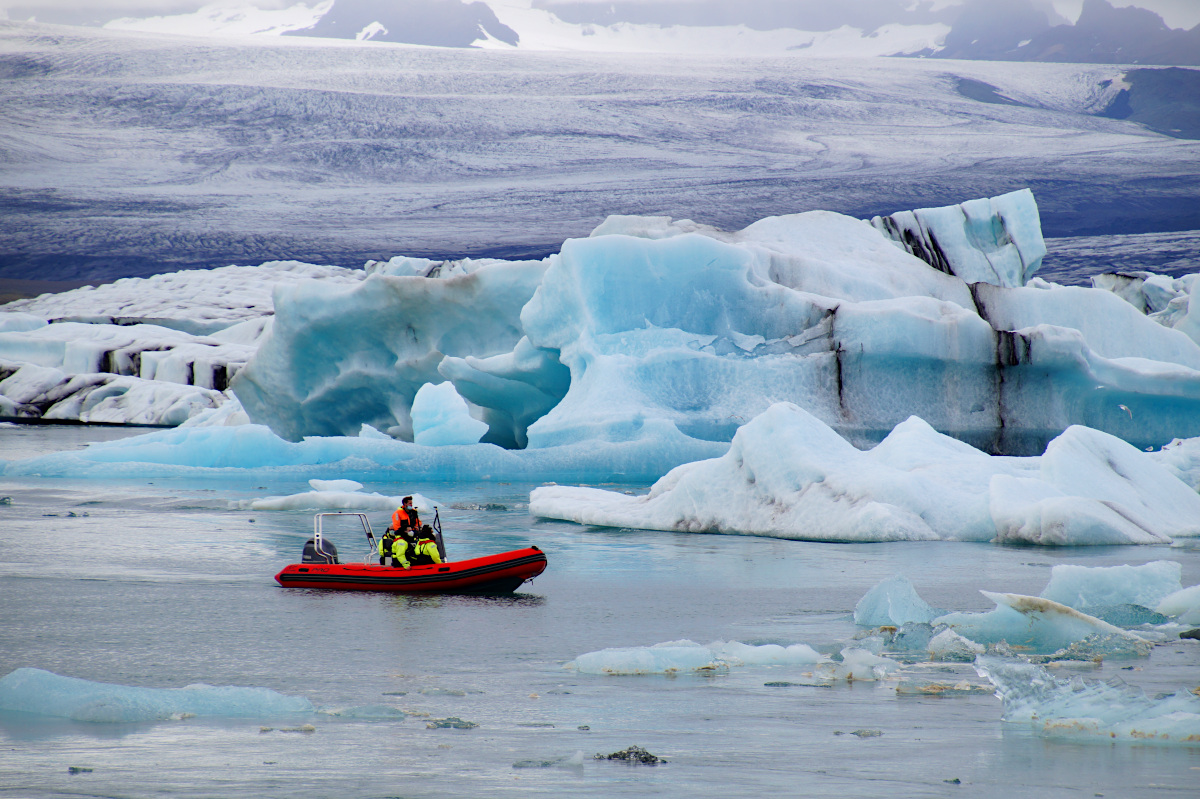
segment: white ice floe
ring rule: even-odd
[[[227,395],[215,389],[185,384],[101,373],[71,374],[53,367],[30,364],[19,365],[0,362],[0,415],[17,418],[26,417],[54,420],[131,425],[179,425],[205,411],[218,408],[226,401]]]
[[[1191,301],[1196,284],[1196,273],[1175,277],[1140,271],[1133,272],[1109,273],[1094,276],[1091,281],[1094,287],[1111,291],[1163,326],[1179,330],[1200,343],[1200,301],[1194,307]]]
[[[273,292],[277,286],[304,281],[318,281],[327,286],[362,282],[364,271],[292,262],[269,262],[256,267],[237,266],[169,273],[147,278],[125,278],[112,283],[12,302],[0,314],[0,415],[70,421],[134,424],[177,425],[225,402],[224,390],[257,349],[273,318]]]
[[[313,704],[306,698],[281,694],[265,688],[221,686],[199,684],[170,689],[148,688],[102,683],[59,675],[36,668],[19,668],[0,679],[0,709],[88,722],[126,723],[176,719],[192,716],[248,718],[315,712]]]
[[[806,644],[779,645],[771,644],[754,646],[732,641],[718,641],[704,646],[689,640],[681,640],[640,647],[612,648],[586,653],[565,665],[582,673],[602,675],[665,675],[718,673],[739,667],[786,666],[804,669],[802,676],[825,684],[836,681],[876,681],[896,672],[902,667],[899,662],[873,653],[859,646],[847,646],[840,651],[837,660],[822,655]]]
[[[781,402],[739,430],[728,452],[721,457],[676,467],[640,497],[586,487],[547,486],[531,493],[530,509],[535,515],[604,526],[760,535],[809,540],[860,541],[915,540],[964,540],[1061,544],[1162,543],[1176,536],[1200,536],[1200,496],[1146,454],[1107,434],[1074,426],[1052,442],[1043,457],[995,458],[937,432],[915,417],[900,425],[879,445],[865,452],[856,449],[809,412]]]
[[[646,647],[611,648],[583,654],[566,665],[582,673],[617,675],[699,673],[727,670],[731,667],[783,665],[813,666],[825,659],[809,646],[802,644],[784,646],[772,644],[756,646],[734,641],[717,641],[704,646],[688,640],[661,643]]]
[[[401,505],[403,496],[387,496],[374,492],[362,493],[363,485],[356,481],[347,479],[331,480],[309,479],[312,491],[289,495],[239,501],[234,506],[243,509],[268,511],[273,510],[314,510],[393,511]],[[413,505],[421,512],[432,513],[438,504],[423,495],[413,492]]]
[[[1052,738],[1110,741],[1141,744],[1194,745],[1200,742],[1200,698],[1184,688],[1170,695],[1151,698],[1141,689],[1111,685],[1078,677],[1067,679],[1056,677],[1038,665],[982,656],[976,663],[977,671],[993,683],[1004,704],[1006,721],[1029,724],[1038,734]]]

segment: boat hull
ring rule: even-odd
[[[536,547],[523,549],[467,560],[422,566],[406,569],[370,564],[339,564],[305,563],[288,565],[274,577],[282,587],[411,593],[499,594],[512,593],[523,583],[542,573],[546,566],[546,555]]]

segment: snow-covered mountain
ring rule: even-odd
[[[1161,0],[1151,0],[1115,8],[1108,0],[1083,0],[1082,4],[1047,0],[967,0],[917,4],[902,0],[858,0],[833,4],[819,0],[750,0],[735,4],[713,0],[622,0],[614,3],[583,0],[328,0],[264,12],[247,0],[219,0],[191,13],[140,19],[127,17],[109,22],[109,27],[197,34],[268,33],[457,47],[518,47],[522,49],[768,54],[807,56],[923,55],[943,58],[1174,65],[1200,65],[1200,11],[1189,14]],[[1156,10],[1167,14],[1179,24],[1168,24]]]
[[[486,3],[478,1],[465,3],[460,0],[407,0],[401,3],[381,3],[376,0],[333,0],[332,6],[313,25],[288,31],[286,35],[380,41],[448,47],[468,47],[480,39],[515,46],[520,39],[517,33],[499,21],[491,8]]]

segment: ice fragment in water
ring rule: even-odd
[[[1177,623],[1190,625],[1200,624],[1200,585],[1182,589],[1166,596],[1158,605],[1155,611],[1174,618]]]
[[[1080,677],[1066,679],[1055,677],[1040,666],[1026,662],[983,656],[976,661],[976,670],[996,687],[996,693],[1004,703],[1004,721],[1027,723],[1039,734],[1049,737],[1092,739],[1145,743],[1200,745],[1200,698],[1185,690],[1152,699],[1140,688],[1087,681]]]
[[[995,602],[998,607],[987,613],[950,613],[935,619],[935,624],[945,624],[964,637],[977,643],[989,645],[1006,642],[1008,646],[1027,651],[1047,654],[1063,648],[1094,633],[1128,637],[1134,640],[1142,640],[1137,636],[1108,623],[1056,602],[1039,597],[981,591],[987,597]]]
[[[822,660],[822,656],[806,644],[794,644],[786,647],[773,644],[755,646],[733,641],[718,641],[705,646],[687,640],[662,643],[647,647],[613,648],[587,653],[578,657],[567,665],[583,673],[622,675],[650,674],[707,673],[727,671],[731,666],[806,665],[816,664]]]
[[[1153,646],[1151,642],[1127,635],[1117,635],[1101,633],[1094,633],[1079,641],[1075,642],[1049,656],[1050,659],[1065,660],[1099,661],[1105,659],[1122,659],[1145,658],[1150,656]]]
[[[953,662],[972,662],[979,655],[985,653],[985,647],[960,635],[951,629],[945,629],[932,638],[928,643],[928,649],[931,660]]]
[[[62,676],[34,668],[20,668],[0,679],[0,710],[11,710],[83,721],[116,723],[176,719],[188,716],[231,717],[255,717],[285,713],[313,713],[316,709],[306,698],[283,695],[265,688],[243,687],[218,687],[200,684],[171,689],[142,688],[102,683]]]
[[[855,623],[860,626],[873,627],[888,625],[898,626],[910,623],[927,623],[943,612],[935,609],[919,597],[911,582],[905,577],[897,575],[880,583],[868,591],[859,601],[855,608],[854,617]]]

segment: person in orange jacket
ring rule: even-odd
[[[390,531],[397,535],[404,533],[407,529],[415,533],[421,529],[421,523],[416,509],[412,505],[413,499],[410,495],[402,498],[402,504],[393,514]]]

